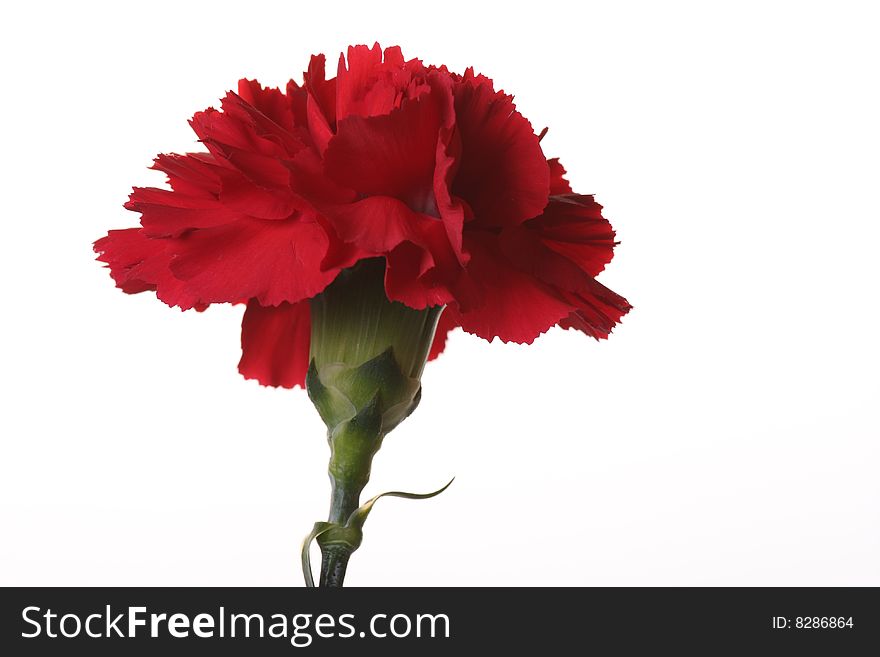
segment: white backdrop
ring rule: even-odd
[[[299,585],[298,544],[313,522],[325,517],[329,491],[323,426],[303,391],[268,390],[238,376],[240,307],[214,307],[202,315],[169,310],[149,295],[123,296],[93,257],[90,243],[111,228],[133,226],[138,216],[121,208],[132,185],[161,185],[163,175],[146,169],[155,153],[198,148],[186,121],[246,76],[276,85],[301,74],[312,52],[326,52],[332,62],[348,43],[401,44],[405,55],[460,70],[471,64],[509,92],[536,127],[550,126],[544,152],[562,158],[576,191],[596,193],[623,242],[602,280],[636,306],[607,343],[555,329],[529,347],[493,344],[456,332],[440,360],[427,367],[422,407],[386,440],[367,491],[435,489],[456,474],[452,488],[431,501],[382,500],[371,516],[346,582],[355,585],[880,585],[878,275],[880,148],[877,19],[870,2],[610,3],[366,3],[212,2],[130,4],[11,3],[2,9],[2,297],[2,454],[0,464],[0,585]]]

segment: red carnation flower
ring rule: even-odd
[[[326,79],[323,55],[313,57],[300,85],[291,81],[284,92],[245,79],[222,100],[221,108],[197,113],[190,122],[207,152],[158,156],[153,167],[167,174],[170,189],[135,188],[126,207],[141,214],[140,227],[112,231],[94,245],[120,288],[129,294],[152,290],[168,305],[204,311],[212,303],[245,303],[240,372],[269,386],[305,386],[329,432],[331,499],[328,521],[317,523],[305,542],[303,561],[306,584],[313,585],[308,546],[316,539],[322,551],[321,585],[341,587],[349,557],[361,544],[363,523],[379,496],[359,505],[374,457],[386,435],[414,411],[421,397],[420,377],[426,360],[441,353],[449,330],[458,327],[487,339],[529,342],[554,325],[580,330],[595,338],[605,338],[630,307],[626,300],[594,280],[613,256],[615,234],[592,197],[573,193],[557,160],[547,160],[531,125],[491,80],[468,69],[463,75],[403,58],[399,48],[382,49],[353,46],[339,62],[336,78]],[[386,493],[400,497],[425,498],[433,494]]]
[[[111,231],[94,246],[120,289],[130,294],[152,289],[167,305],[202,310],[214,303],[247,303],[242,329],[241,374],[267,385],[302,386],[309,363],[310,319],[309,300],[323,291],[344,270],[370,257],[384,259],[386,297],[415,309],[445,305],[430,357],[441,353],[448,331],[458,326],[481,337],[528,343],[554,325],[580,330],[595,338],[605,338],[631,305],[594,279],[614,255],[615,234],[593,197],[573,193],[557,160],[546,160],[531,124],[515,109],[511,96],[495,90],[491,80],[468,69],[463,76],[404,57],[398,47],[381,48],[349,47],[347,57],[340,56],[336,78],[326,79],[324,55],[313,56],[301,84],[291,81],[283,92],[245,79],[221,101],[221,108],[197,113],[190,122],[207,152],[159,155],[152,166],[166,174],[171,189],[135,188],[125,207],[141,214],[139,227]]]

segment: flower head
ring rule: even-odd
[[[140,213],[140,227],[111,231],[94,246],[120,289],[130,294],[152,289],[167,305],[202,310],[215,303],[245,303],[240,372],[266,385],[303,386],[309,364],[311,325],[309,300],[319,295],[345,270],[366,259],[384,259],[384,287],[387,298],[414,309],[445,306],[430,355],[441,352],[448,330],[458,327],[484,338],[528,343],[555,324],[604,339],[630,307],[626,300],[594,280],[613,256],[615,235],[593,197],[573,193],[557,160],[547,160],[531,124],[516,110],[511,96],[496,90],[491,80],[468,69],[462,76],[403,56],[399,48],[353,46],[340,58],[335,78],[326,79],[324,55],[313,56],[301,84],[291,81],[283,91],[245,79],[221,101],[221,107],[197,113],[190,123],[206,151],[158,156],[152,167],[166,173],[170,189],[135,188],[125,208]]]

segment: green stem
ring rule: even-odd
[[[319,537],[318,541],[322,555],[322,563],[319,583],[320,587],[342,587],[349,559],[353,551],[345,546],[337,544],[322,545]],[[339,525],[344,526],[349,517],[359,506],[360,495],[362,487],[352,486],[331,476],[331,501],[328,522]]]
[[[361,490],[346,485],[331,478],[331,501],[328,522],[341,525],[345,525],[351,513],[358,508]]]
[[[339,588],[343,587],[343,583],[349,559],[352,552],[343,546],[334,545],[321,548],[322,554],[322,563],[319,586],[326,588]]]

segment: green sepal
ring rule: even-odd
[[[317,370],[314,358],[310,363],[306,378],[306,386],[308,395],[318,411],[325,424],[331,429],[340,423],[352,418],[356,415],[357,410],[352,402],[342,393],[334,387],[328,387],[322,382]]]
[[[421,396],[421,385],[418,379],[406,376],[395,358],[393,348],[389,347],[385,351],[356,367],[348,367],[341,363],[324,364],[319,370],[314,357],[310,364],[306,380],[307,392],[331,433],[340,424],[355,418],[370,404],[370,412],[378,409],[382,422],[378,430],[386,435],[412,412],[418,404]]]
[[[340,371],[334,378],[334,385],[348,397],[355,406],[359,407],[370,399],[377,390],[381,393],[383,410],[402,402],[411,402],[420,386],[419,381],[408,377],[403,373],[394,355],[394,347],[389,347],[380,354],[358,366]]]
[[[367,402],[363,404],[354,416],[345,422],[337,425],[331,430],[330,439],[341,435],[352,436],[359,441],[376,440],[382,433],[382,411],[379,391],[377,390]]]

